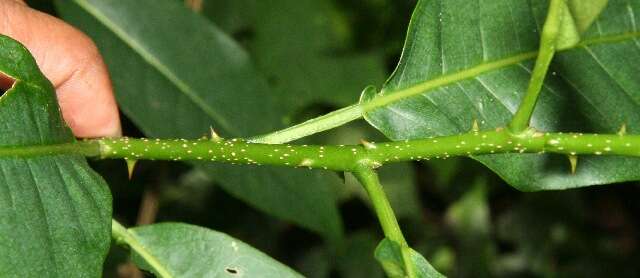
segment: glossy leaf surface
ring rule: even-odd
[[[110,69],[118,101],[124,111],[146,135],[151,137],[196,138],[209,135],[209,128],[213,127],[222,137],[238,137],[258,134],[273,130],[281,124],[279,113],[282,112],[278,100],[253,66],[247,54],[230,38],[204,18],[193,13],[177,1],[106,1],[79,0],[57,2],[62,16],[88,33],[97,43]],[[304,172],[294,169],[255,167],[248,173],[246,168],[223,165],[205,165],[218,183],[236,197],[260,209],[283,219],[297,223],[333,239],[339,238],[342,232],[341,223],[334,200],[326,184],[337,181],[328,173],[317,174],[318,179],[308,180]],[[294,205],[301,209],[289,209]]]
[[[414,86],[432,82],[437,85],[431,89],[417,90],[417,93],[378,107],[367,114],[366,119],[390,138],[396,140],[463,133],[470,130],[474,119],[478,120],[481,129],[492,129],[505,126],[514,114],[526,90],[538,45],[539,34],[548,3],[544,1],[448,1],[426,0],[418,3],[412,18],[402,57],[396,70],[378,97],[392,95]],[[614,0],[609,2],[601,14],[582,35],[582,42],[576,47],[558,53],[552,65],[532,119],[532,126],[543,131],[615,132],[626,122],[629,133],[637,133],[640,129],[640,112],[638,105],[640,98],[640,48],[638,42],[639,33],[635,21],[640,10],[640,1],[628,1]],[[561,189],[640,179],[640,160],[634,158],[585,156],[579,157],[576,175],[572,175],[567,157],[557,155],[516,154],[474,156],[516,188],[527,191]],[[577,21],[584,28],[585,18]],[[601,1],[593,1],[595,5],[602,5]]]
[[[134,228],[128,230],[140,243],[149,256],[153,257],[163,268],[162,272],[167,273],[173,277],[303,277],[291,269],[250,246],[225,234],[197,226],[177,223],[163,223]],[[142,268],[158,274],[155,270],[150,268],[146,261],[137,254],[133,254],[133,261]]]
[[[103,262],[110,245],[111,196],[105,181],[89,167],[84,157],[77,155],[50,155],[27,158],[0,157],[0,276],[7,277],[97,277],[101,275]],[[0,72],[15,79],[14,85],[0,97],[0,146],[22,146],[73,142],[75,139],[61,116],[53,87],[40,71],[31,55],[23,46],[9,38],[0,35]]]

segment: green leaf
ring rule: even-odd
[[[400,244],[388,239],[383,239],[375,250],[375,257],[382,265],[388,276],[393,278],[398,277],[413,277],[408,272],[407,274],[406,265],[411,265],[406,263],[403,257],[408,257],[415,268],[412,273],[419,278],[434,278],[445,277],[433,268],[425,258],[414,250],[405,246],[400,246]]]
[[[123,111],[149,137],[171,137],[196,138],[209,134],[210,125],[224,137],[237,137],[257,134],[272,130],[281,125],[279,113],[282,108],[254,67],[247,54],[231,39],[202,17],[193,13],[177,1],[117,1],[78,0],[57,2],[61,15],[87,32],[97,43],[110,69],[118,101]],[[317,179],[307,179],[301,170],[277,168],[262,168],[247,172],[245,167],[233,167],[212,164],[204,166],[213,174],[213,179],[234,196],[260,209],[280,218],[297,223],[332,239],[341,238],[342,231],[341,222],[334,199],[326,185],[332,181],[330,173],[319,173]],[[293,206],[305,209],[289,209]]]
[[[383,51],[358,52],[351,49],[353,28],[342,10],[332,0],[288,0],[266,1],[237,0],[235,1],[205,1],[203,5],[203,13],[227,32],[234,35],[246,45],[260,70],[266,74],[271,86],[286,103],[283,108],[294,114],[306,106],[319,103],[337,106],[347,106],[357,100],[359,91],[368,84],[381,84],[386,74]]]
[[[275,1],[255,1],[255,39],[248,42],[249,48],[259,68],[268,76],[277,92],[288,101],[287,108],[294,111],[312,103],[323,103],[338,106],[345,106],[351,104],[358,99],[358,94],[367,84],[379,84],[384,81],[385,71],[383,53],[368,53],[345,50],[351,31],[345,15],[339,12],[332,0],[279,0]]]
[[[562,1],[560,5],[561,9],[559,20],[560,27],[559,28],[559,33],[556,39],[555,45],[558,50],[570,48],[576,45],[580,40],[580,36],[578,28],[569,8],[566,3],[567,2]]]
[[[587,30],[588,28],[600,14],[607,4],[608,0],[570,0],[562,2],[562,9],[560,33],[557,39],[556,45],[558,49],[564,49],[574,47],[580,40],[580,34]]]
[[[0,157],[0,277],[97,277],[101,275],[103,263],[110,245],[111,198],[108,187],[101,177],[90,169],[84,157],[77,155],[50,155],[29,158],[9,157]],[[0,35],[0,72],[15,79],[14,85],[0,97],[0,147],[51,144],[76,141],[61,116],[53,87],[40,71],[31,55],[22,45],[7,37]]]
[[[226,234],[192,225],[177,223],[163,223],[129,229],[128,231],[144,251],[146,256],[154,259],[162,269],[154,269],[140,254],[133,252],[133,261],[139,266],[160,276],[161,272],[173,277],[303,277],[291,269],[250,246]]]
[[[544,1],[516,1],[508,0],[471,2],[460,0],[430,0],[418,2],[412,18],[403,54],[397,68],[378,96],[363,105],[369,110],[365,119],[393,140],[424,138],[430,136],[458,134],[469,131],[475,118],[483,130],[505,126],[513,116],[526,90],[538,45],[540,26],[544,20],[548,3]],[[552,65],[532,119],[533,127],[546,131],[616,132],[624,122],[631,134],[640,131],[640,78],[640,51],[636,38],[640,37],[633,20],[640,11],[640,1],[612,0],[591,27],[582,34],[582,42],[575,48],[558,53]],[[640,179],[640,159],[618,157],[580,156],[576,174],[571,174],[569,163],[565,156],[532,154],[501,154],[474,157],[494,171],[515,188],[526,191],[562,189]]]
[[[600,14],[607,5],[609,0],[568,0],[567,3],[572,16],[578,30],[581,33],[587,30]]]

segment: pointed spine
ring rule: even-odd
[[[570,162],[571,169],[571,173],[573,176],[576,172],[578,160],[578,156],[576,155],[568,155],[569,162]]]
[[[125,160],[127,167],[129,181],[130,180],[132,179],[132,175],[138,160],[135,159],[125,158]]]
[[[360,142],[366,150],[370,150],[378,148],[377,147],[374,143],[366,141],[367,140],[361,139]]]
[[[215,142],[219,142],[223,140],[223,138],[219,136],[213,128],[214,127],[210,127],[211,140]]]

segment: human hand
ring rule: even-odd
[[[121,135],[121,129],[117,106],[114,98],[111,84],[107,69],[97,48],[90,38],[75,28],[56,18],[30,8],[21,0],[0,0],[0,34],[9,36],[24,44],[33,55],[40,68],[56,89],[57,97],[65,120],[77,137],[116,137]],[[0,83],[6,82],[7,77],[0,76]]]

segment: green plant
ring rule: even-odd
[[[635,156],[639,156],[640,135],[632,135],[638,127],[636,104],[640,87],[637,65],[640,60],[634,16],[640,7],[638,1],[535,1],[531,3],[493,0],[488,6],[460,1],[419,1],[413,15],[400,64],[380,91],[367,86],[358,103],[279,131],[251,137],[281,126],[278,103],[289,103],[285,110],[302,106],[294,100],[282,101],[282,91],[304,87],[299,84],[271,86],[261,78],[243,50],[211,24],[172,1],[57,1],[62,17],[83,27],[100,45],[121,44],[102,49],[108,63],[126,65],[127,71],[113,72],[119,102],[124,112],[152,139],[142,138],[75,140],[61,119],[51,85],[42,74],[25,48],[9,38],[0,36],[0,71],[16,81],[1,98],[0,111],[3,121],[0,165],[3,169],[0,236],[4,252],[0,252],[0,271],[6,276],[98,276],[112,238],[133,251],[133,261],[140,267],[163,277],[230,275],[295,276],[299,274],[236,239],[214,231],[185,224],[159,224],[127,229],[111,218],[111,198],[105,182],[89,168],[83,157],[124,158],[132,165],[141,159],[190,161],[220,181],[225,190],[260,209],[321,234],[337,254],[345,247],[341,224],[327,182],[337,178],[329,171],[315,172],[267,167],[284,166],[352,173],[368,194],[385,236],[374,253],[389,277],[441,277],[431,264],[408,245],[375,170],[387,163],[469,156],[486,165],[514,187],[524,191],[562,189],[640,179]],[[318,132],[329,130],[361,117],[395,141],[377,143],[364,141],[351,145],[285,144]],[[564,114],[574,100],[569,95],[582,97],[595,112]],[[277,67],[278,74],[298,83],[295,73]],[[483,197],[480,188],[471,195],[470,200]],[[465,211],[463,206],[451,212],[452,217]],[[269,40],[256,46],[268,48]],[[131,92],[140,89],[153,95]],[[167,36],[162,30],[177,30]],[[157,15],[170,15],[172,21]],[[200,139],[166,139],[171,137]]]

